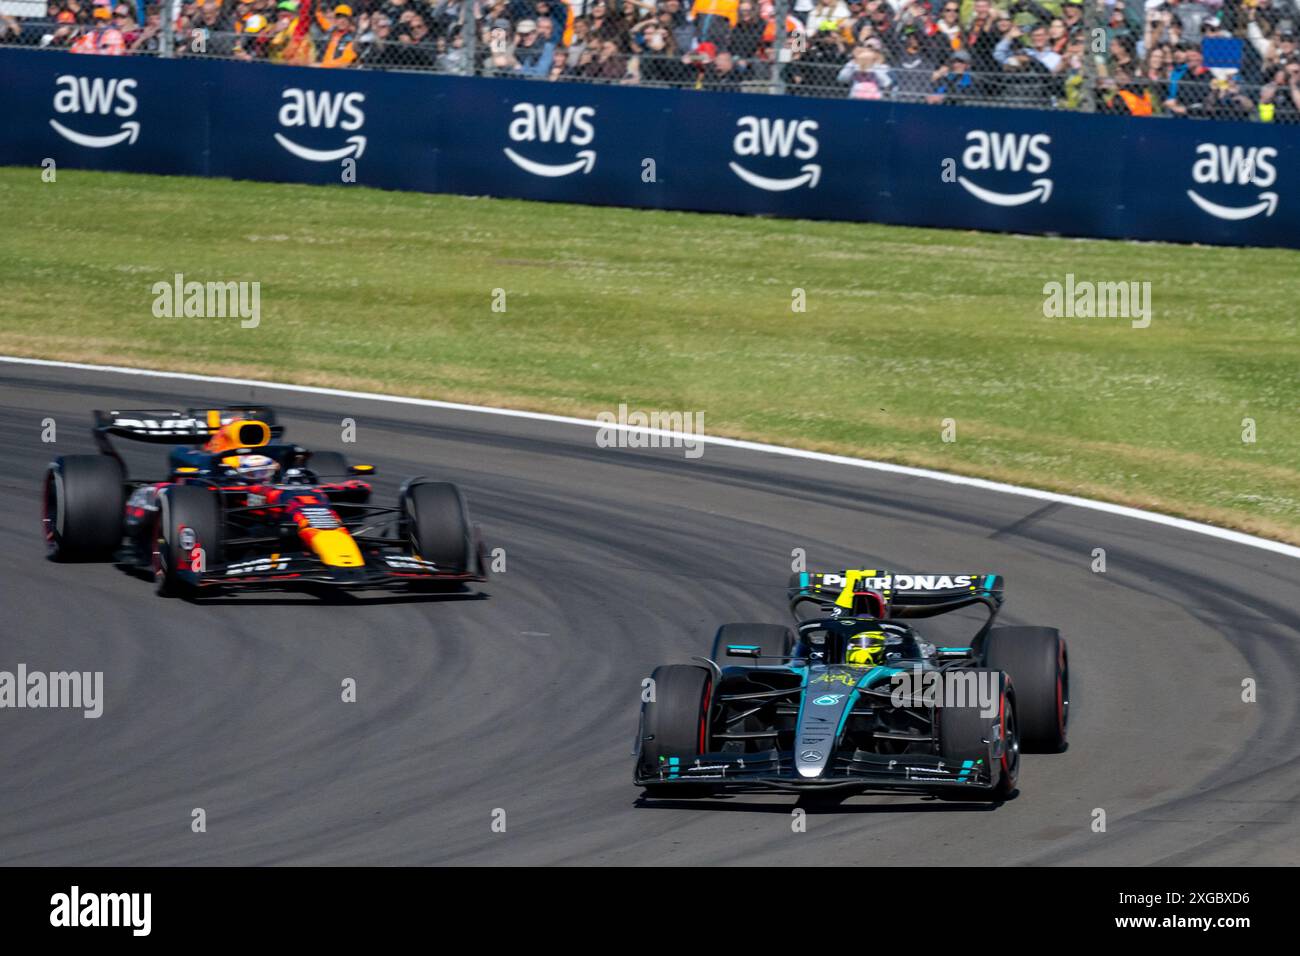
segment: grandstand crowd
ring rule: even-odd
[[[336,69],[396,69],[726,90],[752,90],[931,103],[977,103],[1061,108],[1140,116],[1207,117],[1290,123],[1300,122],[1300,0],[1085,0],[1097,5],[1087,11],[1078,0],[1014,0],[1000,7],[991,0],[787,0],[785,36],[780,38],[773,0],[477,0],[467,15],[460,0],[189,0],[175,5],[175,54],[289,63]],[[147,0],[53,0],[30,16],[0,15],[0,43],[100,55],[158,54],[163,43],[161,7]],[[467,19],[473,22],[474,42],[467,43]]]

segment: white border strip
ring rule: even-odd
[[[925,469],[722,437],[687,435],[660,429],[642,428],[575,417],[366,392],[271,382],[260,380],[8,356],[0,355],[0,362],[14,364],[261,388],[284,391],[487,414],[555,423],[637,432],[665,437],[692,440],[715,445],[860,468],[926,479],[1078,507],[1162,525],[1300,559],[1300,547],[1214,526],[1135,508],[1041,490]]]

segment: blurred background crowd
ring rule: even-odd
[[[1300,122],[1300,0],[1013,0],[1000,6],[991,0],[571,0],[313,0],[165,0],[173,30],[166,30],[162,5],[144,0],[10,0],[1,4],[0,43],[61,50],[76,54],[205,56],[350,69],[387,69],[857,98],[941,104],[970,103],[1066,109],[1139,116],[1204,117],[1287,123]]]

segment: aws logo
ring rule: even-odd
[[[966,134],[967,148],[962,152],[961,166],[969,172],[1023,172],[1040,177],[1032,181],[1032,190],[1013,193],[1002,193],[980,186],[964,175],[958,175],[957,180],[968,193],[983,202],[1004,207],[1016,207],[1036,200],[1045,204],[1050,197],[1053,187],[1052,179],[1041,176],[1051,168],[1051,157],[1048,149],[1052,141],[1048,134],[1018,134],[972,130]]]
[[[128,117],[135,115],[138,105],[135,93],[137,81],[128,77],[124,79],[63,75],[56,77],[53,104],[55,112],[66,117],[77,115]],[[49,119],[50,125],[62,137],[78,145],[91,148],[109,148],[125,141],[134,144],[139,136],[140,124],[137,120],[125,119],[116,132],[105,135],[93,135],[75,130],[55,119]]]
[[[278,120],[281,127],[288,129],[308,128],[354,132],[364,127],[365,115],[362,107],[366,96],[359,92],[340,92],[305,90],[296,88],[283,90]],[[367,142],[365,135],[353,135],[346,138],[344,146],[332,149],[317,149],[302,145],[277,131],[273,137],[286,150],[297,157],[314,162],[334,162],[348,157],[361,158]]]
[[[592,123],[596,110],[592,106],[563,107],[532,103],[518,103],[511,109],[515,117],[509,124],[508,136],[515,143],[563,144],[581,147],[591,145],[596,135]],[[504,147],[504,153],[518,167],[534,175],[552,178],[566,176],[579,171],[585,175],[592,172],[598,155],[594,149],[578,149],[574,160],[558,164],[548,164],[529,159],[510,147]]]
[[[1266,217],[1271,217],[1277,209],[1279,198],[1276,192],[1267,189],[1277,182],[1277,171],[1272,162],[1279,156],[1275,147],[1245,147],[1203,143],[1196,147],[1197,160],[1193,163],[1192,178],[1199,185],[1235,185],[1261,187],[1266,190],[1258,193],[1256,202],[1242,207],[1220,205],[1205,198],[1192,189],[1187,190],[1188,197],[1203,211],[1218,218],[1231,221],[1251,218],[1263,212]]]
[[[790,120],[745,116],[737,120],[738,131],[733,139],[733,150],[738,157],[793,158],[800,160],[812,160],[819,152],[819,143],[815,134],[819,124],[812,119]],[[806,185],[811,189],[817,187],[823,167],[816,163],[805,162],[800,168],[800,174],[787,178],[772,178],[755,173],[732,160],[728,166],[737,176],[750,185],[768,191],[779,192],[795,189]]]

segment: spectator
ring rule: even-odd
[[[1258,114],[1261,121],[1293,124],[1300,123],[1300,64],[1292,63],[1283,68],[1276,70],[1270,81],[1261,88]]]
[[[624,80],[627,74],[627,58],[620,52],[618,43],[608,39],[600,42],[594,52],[589,49],[586,54],[587,61],[579,71],[579,75],[586,79],[618,81]]]
[[[817,0],[816,4],[808,13],[804,21],[804,33],[808,36],[813,36],[825,29],[836,30],[849,19],[849,10],[843,0]]]
[[[272,62],[279,62],[300,65],[308,65],[316,62],[315,46],[309,34],[310,24],[302,25],[301,31],[298,16],[299,4],[293,0],[280,0],[276,8],[276,18],[267,41],[267,59]]]
[[[794,95],[817,95],[838,86],[835,79],[848,55],[848,47],[839,31],[823,29],[809,41],[807,51],[788,64],[783,72],[787,91]]]
[[[638,74],[642,82],[663,85],[670,84],[683,78],[673,34],[659,19],[655,18],[643,21],[632,29],[632,39],[635,47],[643,51],[638,60]]]
[[[1180,117],[1201,116],[1206,104],[1210,99],[1210,71],[1203,66],[1201,51],[1196,44],[1186,44],[1184,51],[1184,63],[1171,74],[1168,96],[1163,106],[1170,112]]]
[[[697,37],[700,42],[710,41],[722,48],[727,43],[730,31],[737,21],[737,0],[694,0],[692,11]]]
[[[548,18],[540,22],[528,19],[520,20],[516,27],[516,33],[513,52],[516,62],[516,71],[524,76],[541,78],[549,75],[550,69],[556,46],[553,36],[554,23]]]
[[[763,44],[763,33],[764,23],[759,17],[754,0],[743,0],[738,4],[736,25],[731,30],[728,42],[728,48],[742,63],[749,63],[759,58],[759,52]]]
[[[124,36],[129,54],[144,53],[156,54],[159,50],[161,43],[161,32],[162,22],[160,9],[156,6],[147,8],[146,15],[146,21],[144,25],[128,32]]]
[[[558,47],[552,60],[551,68],[548,77],[552,81],[567,78],[569,63],[569,54],[567,49],[563,47]]]
[[[465,38],[463,32],[459,29],[455,30],[443,51],[435,55],[435,69],[442,72],[457,73],[463,73],[467,71],[468,59],[465,49]]]
[[[997,32],[997,22],[990,0],[974,0],[971,18],[964,30],[963,47],[971,54],[971,69],[981,72],[991,72],[997,69],[998,64],[994,57],[994,50],[1002,35]]]
[[[927,45],[923,44],[919,31],[913,26],[904,27],[902,38],[902,49],[897,59],[897,67],[893,70],[895,98],[906,102],[923,102],[932,91],[935,60]]]
[[[936,68],[932,76],[932,91],[926,102],[933,103],[959,103],[971,96],[974,91],[974,82],[969,70],[971,56],[965,49],[951,52],[947,65]]]
[[[113,12],[107,2],[95,4],[93,12],[95,24],[89,31],[81,34],[72,44],[70,52],[74,53],[100,55],[124,55],[126,51],[125,39],[121,30],[113,21]]]
[[[406,18],[403,30],[398,33],[398,42],[402,48],[402,59],[406,69],[429,70],[436,68],[438,52],[429,24],[419,12],[411,10],[402,15]]]
[[[885,98],[892,89],[894,82],[887,65],[885,64],[878,39],[873,38],[853,48],[851,59],[841,68],[836,78],[838,83],[847,84],[849,88],[848,97],[856,99],[869,99],[876,100]]]
[[[675,47],[684,52],[693,49],[695,42],[695,28],[687,16],[681,0],[660,0],[658,7],[660,19],[673,34]]]
[[[732,54],[727,50],[718,50],[716,56],[703,72],[701,78],[701,85],[703,89],[722,92],[738,92],[741,88],[743,78],[742,71],[737,68]]]
[[[400,68],[409,65],[405,49],[393,32],[391,19],[387,13],[381,11],[373,14],[370,19],[370,32],[366,38],[360,64],[363,68],[376,69],[387,69]]]
[[[958,0],[945,0],[940,7],[940,17],[934,24],[935,36],[948,50],[958,50],[963,48],[964,44],[963,29],[959,19],[960,13],[960,5]]]
[[[235,42],[235,56],[240,59],[249,60],[266,60],[269,54],[270,24],[266,17],[258,12],[244,18],[241,37]]]
[[[1023,61],[1032,61],[1040,65],[1050,73],[1054,73],[1061,69],[1063,64],[1062,57],[1048,46],[1048,32],[1045,26],[1039,22],[1030,29],[1028,46],[1017,46],[1016,41],[1023,36],[1020,26],[1014,24],[994,49],[994,59],[1004,67],[1010,65],[1013,70],[1021,69],[1024,65]]]
[[[359,58],[359,52],[355,43],[356,37],[352,6],[340,4],[334,8],[334,18],[319,64],[323,68],[344,68],[356,65]]]

